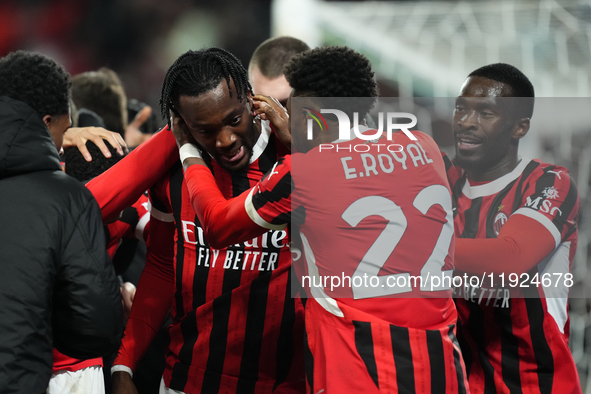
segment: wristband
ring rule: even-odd
[[[116,364],[112,366],[111,371],[111,375],[115,372],[120,372],[120,371],[129,373],[131,376],[132,377],[133,377],[133,373],[131,369],[127,366],[119,364]]]
[[[185,159],[192,157],[202,159],[202,156],[200,150],[194,145],[190,143],[185,143],[179,150],[179,154],[181,163],[183,163]]]

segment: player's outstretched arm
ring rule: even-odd
[[[220,249],[236,243],[247,241],[268,231],[268,228],[260,226],[250,219],[245,207],[246,199],[258,186],[243,192],[240,196],[226,200],[220,191],[211,172],[202,160],[203,165],[190,165],[185,172],[185,179],[193,208],[196,213],[203,228],[205,237],[213,248]],[[185,159],[185,163],[195,163],[197,159]]]
[[[124,208],[130,206],[170,168],[178,159],[178,151],[175,139],[168,127],[157,133],[149,140],[144,143],[104,173],[87,183],[87,187],[93,194],[98,203],[101,210],[103,221],[107,222],[117,217]]]
[[[135,388],[131,380],[132,372],[161,327],[172,302],[174,291],[174,223],[161,221],[152,216],[150,220],[151,224],[150,233],[148,237],[148,249],[145,267],[138,285],[133,304],[118,354],[112,369],[113,375],[113,390],[114,394],[133,393]]]

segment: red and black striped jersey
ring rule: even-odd
[[[432,138],[423,133],[412,131],[418,140],[413,142],[401,132],[393,134],[392,150],[386,148],[388,143],[371,145],[360,139],[319,146],[307,153],[284,156],[245,200],[245,208],[254,222],[267,229],[291,222],[291,229],[301,237],[301,252],[294,252],[295,273],[305,290],[313,299],[306,304],[306,331],[308,350],[305,356],[307,379],[312,392],[430,392],[433,387],[445,393],[467,392],[465,373],[454,332],[457,316],[451,296],[454,239],[451,195],[439,149]]]
[[[393,325],[366,315],[360,311],[352,309],[347,305],[340,305],[346,317],[342,318],[326,312],[313,298],[306,303],[306,324],[305,343],[306,377],[312,393],[324,392],[353,393],[405,393],[451,393],[456,394],[469,393],[465,370],[458,341],[455,335],[455,324],[431,330],[425,330]]]
[[[426,134],[413,131],[419,140],[413,142],[401,132],[393,134],[392,144],[398,144],[404,150],[391,152],[357,139],[339,144],[339,150],[320,147],[305,154],[295,154],[284,157],[271,171],[253,192],[252,198],[246,200],[246,211],[256,211],[255,221],[264,228],[290,222],[293,230],[297,225],[303,244],[303,252],[309,277],[299,278],[305,289],[326,306],[323,300],[334,299],[375,316],[392,324],[428,329],[455,324],[456,317],[451,296],[451,276],[453,268],[453,233],[451,196],[442,159],[435,142]],[[347,279],[337,286],[313,285],[326,277]],[[335,308],[328,308],[339,316],[338,305],[331,302]],[[373,285],[363,276],[374,279]],[[362,279],[363,286],[355,285]]]
[[[460,320],[458,335],[466,364],[470,387],[474,392],[497,393],[573,393],[581,391],[577,370],[568,346],[569,325],[568,308],[569,283],[565,278],[570,271],[577,244],[577,221],[580,203],[576,186],[565,168],[533,160],[522,160],[513,171],[491,182],[474,183],[466,179],[465,173],[458,177],[458,168],[448,167],[452,175],[450,181],[457,180],[453,186],[455,235],[461,238],[496,238],[502,226],[514,215],[524,215],[542,224],[554,240],[554,251],[530,270],[519,276],[518,286],[509,285],[509,277],[504,277],[504,287],[499,276],[494,276],[495,286],[470,287],[465,285],[454,290]],[[541,285],[539,280],[545,276],[553,279],[551,286]]]
[[[169,328],[170,342],[166,358],[165,383],[169,388],[188,393],[243,393],[300,392],[304,390],[303,358],[301,341],[303,326],[303,309],[300,300],[290,296],[290,257],[287,229],[270,231],[250,241],[217,250],[210,247],[191,204],[180,162],[150,190],[153,217],[173,221],[176,228],[174,268],[175,281],[174,296],[171,311],[173,322]],[[253,186],[285,152],[265,122],[265,126],[253,151],[251,163],[246,171],[229,173],[208,157],[209,165],[225,198],[234,197]]]

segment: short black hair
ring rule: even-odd
[[[60,160],[65,163],[65,173],[80,181],[85,183],[102,173],[121,160],[122,158],[112,146],[108,143],[105,144],[111,153],[111,158],[105,157],[100,149],[91,141],[87,141],[86,146],[92,157],[92,162],[87,162],[82,155],[77,147],[73,147],[65,148]]]
[[[531,81],[520,70],[513,66],[505,63],[496,63],[494,64],[486,65],[477,69],[470,73],[468,77],[484,77],[508,85],[511,89],[511,97],[516,97],[531,98],[531,100],[523,100],[522,113],[525,117],[531,118],[533,112],[535,92]]]
[[[268,78],[275,78],[282,75],[284,67],[294,55],[311,49],[307,44],[300,40],[292,37],[282,36],[268,39],[259,45],[253,53],[249,63],[249,71],[254,65],[258,67],[262,75]]]
[[[196,97],[217,87],[225,77],[231,97],[232,93],[230,78],[232,79],[236,88],[237,98],[241,101],[247,97],[249,93],[252,94],[252,88],[248,80],[247,71],[236,56],[221,48],[208,48],[197,51],[190,50],[179,57],[168,70],[163,83],[160,101],[161,113],[162,117],[167,120],[170,127],[169,112],[171,110],[178,114],[179,96],[184,95]]]
[[[102,118],[105,124],[106,129],[117,132],[123,135],[128,122],[127,115],[127,98],[121,81],[117,75],[113,70],[104,67],[96,71],[85,72],[74,76],[72,79],[72,98],[78,108],[85,108],[94,112]]]
[[[71,82],[70,75],[62,66],[52,59],[40,53],[20,50],[11,53],[0,59],[0,94],[24,102],[38,112],[42,117],[46,115],[56,116],[67,115],[70,110],[70,94]]]
[[[363,55],[345,46],[325,46],[306,51],[294,56],[289,63],[285,66],[284,73],[289,84],[294,90],[294,96],[323,97],[364,98],[373,98],[362,103],[360,102],[353,108],[347,109],[347,104],[343,104],[343,109],[346,113],[359,112],[362,117],[372,108],[378,95],[377,85],[369,60]]]

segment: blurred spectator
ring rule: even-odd
[[[70,127],[70,76],[62,67],[48,57],[32,52],[18,51],[0,59],[0,202],[0,216],[4,219],[0,231],[0,249],[3,255],[0,270],[0,331],[2,335],[0,342],[0,385],[3,393],[45,393],[52,371],[52,346],[71,357],[90,358],[110,353],[117,346],[122,330],[121,298],[118,284],[105,248],[105,239],[98,205],[88,190],[61,171],[57,151],[61,149],[64,132]],[[62,387],[74,385],[80,376],[76,372],[66,371],[58,377]],[[90,392],[88,386],[80,392]]]
[[[78,108],[85,108],[94,112],[103,119],[106,129],[119,133],[124,136],[126,127],[128,122],[127,113],[127,98],[122,84],[119,78],[115,72],[104,67],[96,71],[87,72],[76,75],[72,79],[72,99]]]

